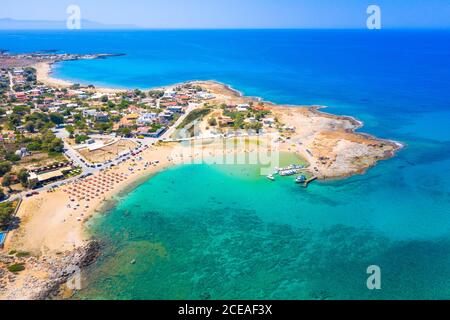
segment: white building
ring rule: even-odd
[[[109,115],[106,113],[100,112],[96,112],[94,116],[95,120],[99,122],[105,122],[109,121]]]
[[[20,75],[24,73],[24,70],[21,68],[14,68],[13,73],[16,75]]]
[[[162,121],[166,120],[170,120],[173,119],[174,115],[174,113],[170,111],[165,110],[167,111],[163,112],[158,115],[159,119],[164,120]]]
[[[137,124],[150,124],[154,122],[157,118],[159,116],[155,113],[143,113],[145,114],[141,114],[141,115],[137,120]]]
[[[171,106],[167,108],[170,111],[176,113],[183,113],[183,107],[179,106]]]
[[[214,97],[216,96],[210,93],[204,92],[200,92],[198,93],[197,93],[196,97],[199,99],[208,100],[216,98]]]
[[[257,119],[253,117],[252,117],[245,119],[244,122],[247,123],[252,124],[257,122]]]
[[[276,123],[274,122],[276,122],[274,118],[266,118],[263,120],[264,124],[268,125],[272,125]]]
[[[29,155],[29,153],[27,149],[27,148],[24,147],[20,149],[15,152],[16,155],[21,157],[22,158],[28,155]]]
[[[249,104],[239,104],[236,108],[237,111],[240,112],[244,112],[249,111],[247,110],[251,107],[250,106]]]
[[[171,91],[169,90],[165,92],[164,93],[163,99],[164,98],[174,98],[176,96],[176,92],[175,91]]]
[[[145,98],[141,100],[141,104],[142,103],[150,107],[155,106],[155,100],[151,98]]]
[[[51,114],[52,113],[58,112],[60,108],[57,106],[51,106],[53,107],[49,107],[48,110]]]
[[[86,110],[83,110],[82,113],[84,117],[93,116],[95,116],[97,112],[95,109],[90,109]]]

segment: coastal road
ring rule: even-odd
[[[133,153],[140,151],[142,151],[146,148],[150,147],[156,143],[159,139],[147,138],[143,139],[127,138],[120,138],[122,139],[135,142],[138,146],[136,148],[125,151],[114,159],[103,163],[91,163],[81,156],[78,151],[74,149],[71,145],[66,142],[66,140],[69,136],[69,133],[64,129],[59,129],[53,130],[56,136],[64,141],[65,155],[78,166],[82,169],[82,175],[90,174],[94,174],[99,171],[110,167],[119,165],[123,160],[124,158],[128,157]],[[101,139],[110,138],[113,136],[103,135],[91,135],[90,137],[94,139]]]
[[[78,155],[77,151],[73,149],[70,145],[65,142],[63,147],[67,150],[65,153],[66,157],[67,157],[82,169],[82,173],[79,176],[55,182],[33,190],[28,190],[12,196],[1,202],[7,201],[11,201],[28,198],[25,196],[33,192],[45,192],[52,189],[57,188],[80,179],[84,176],[85,177],[88,175],[93,175],[99,172],[104,169],[109,168],[112,166],[116,166],[123,161],[123,157],[118,158],[108,163],[100,164],[97,165],[93,168],[84,163]],[[54,131],[56,136],[60,138],[65,137],[65,133],[59,132]],[[134,151],[143,150],[145,145],[142,145],[134,150],[129,151],[130,155]],[[65,131],[64,129],[61,131]]]
[[[94,173],[90,171],[93,168],[88,167],[87,164],[82,161],[78,154],[73,148],[71,145],[66,142],[66,138],[70,136],[68,132],[64,129],[55,129],[57,130],[53,130],[53,132],[57,138],[58,138],[62,139],[64,143],[65,155],[78,166],[82,168],[83,174],[90,173]]]
[[[20,199],[25,199],[27,194],[29,194],[34,191],[37,192],[45,192],[54,188],[56,188],[71,182],[76,181],[87,175],[93,175],[105,169],[118,165],[124,161],[124,159],[129,158],[133,152],[144,151],[146,147],[150,147],[163,139],[147,138],[143,139],[127,138],[122,138],[126,140],[132,141],[138,144],[138,147],[125,153],[117,158],[106,163],[98,164],[97,163],[93,169],[93,164],[89,164],[86,160],[81,158],[79,154],[71,145],[67,143],[65,139],[69,137],[69,133],[64,128],[60,129],[56,129],[52,130],[56,137],[62,139],[64,143],[65,155],[68,159],[81,168],[82,172],[79,176],[55,182],[34,190],[33,191],[29,190],[16,194],[1,202],[8,201],[12,201]],[[92,138],[104,138],[109,136],[101,135],[91,135]],[[183,117],[179,123],[185,118]]]
[[[66,151],[65,154],[69,159],[71,161],[72,161],[82,169],[82,174],[80,175],[93,174],[101,169],[97,169],[91,168],[84,164],[81,160],[77,155],[76,151],[68,144],[63,139],[69,136],[69,135],[65,129],[57,129],[52,132],[57,136],[55,137],[61,138],[64,142],[64,147]],[[56,182],[34,190],[33,191],[29,190],[14,195],[3,201],[13,201],[22,198],[26,198],[26,195],[34,191],[43,192],[70,182],[79,179],[79,177],[72,178]]]
[[[13,93],[15,93],[14,87],[13,76],[11,72],[9,71],[8,70],[9,81],[10,91]]]
[[[150,146],[158,142],[161,139],[153,138],[146,138],[142,139],[134,138],[129,138],[121,137],[122,140],[125,140],[134,142],[143,146]],[[93,134],[95,135],[90,135],[91,138],[94,139],[117,138],[116,137],[115,135],[107,135]]]
[[[187,108],[185,113],[181,116],[180,117],[161,137],[160,140],[165,141],[170,139],[171,135],[175,132],[177,128],[191,112],[197,108],[199,106],[193,105]]]

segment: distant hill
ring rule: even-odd
[[[46,30],[62,30],[67,29],[66,25],[66,21],[55,21],[33,20],[17,20],[9,18],[0,19],[0,30],[31,30],[35,29]],[[132,25],[112,25],[104,24],[88,20],[82,19],[81,22],[81,29],[96,30],[119,29],[138,29],[139,27]]]

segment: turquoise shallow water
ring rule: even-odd
[[[269,299],[444,298],[450,294],[450,248],[447,236],[450,225],[447,212],[439,212],[446,224],[434,225],[425,223],[430,212],[411,209],[422,204],[410,199],[410,213],[399,212],[399,202],[383,202],[395,186],[395,180],[374,170],[365,176],[353,178],[341,183],[321,183],[313,185],[308,189],[299,188],[290,177],[273,183],[260,176],[258,168],[250,166],[219,166],[194,165],[173,168],[151,179],[119,201],[116,207],[92,222],[92,232],[106,244],[105,251],[98,264],[89,271],[86,288],[76,298],[115,299]],[[382,291],[372,292],[366,289],[366,268],[373,264],[380,265],[384,274]],[[380,181],[390,187],[377,190]],[[357,204],[352,199],[356,194],[358,198]]]
[[[406,147],[393,159],[381,163],[366,174],[341,181],[314,184],[307,190],[299,189],[289,180],[271,183],[255,174],[257,168],[196,166],[178,167],[158,175],[118,201],[117,206],[93,222],[91,232],[105,242],[105,251],[99,262],[88,272],[88,287],[78,294],[78,298],[138,298],[142,299],[175,298],[331,298],[450,298],[450,183],[450,31],[397,31],[235,30],[231,31],[118,31],[110,32],[0,31],[0,47],[17,52],[54,49],[60,52],[91,53],[125,53],[125,56],[103,60],[69,62],[58,65],[54,75],[79,82],[110,86],[147,88],[195,79],[215,79],[231,85],[242,92],[280,103],[329,105],[328,112],[353,116],[364,121],[364,132],[403,142]],[[369,292],[365,286],[367,265],[376,264],[382,268],[382,291]]]

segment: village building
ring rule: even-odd
[[[136,135],[151,138],[158,138],[168,129],[164,127],[163,127],[156,130],[157,131],[152,131],[152,128],[148,127],[139,127],[135,132]]]
[[[27,149],[28,148],[22,147],[24,148],[21,148],[15,152],[15,155],[19,156],[20,158],[24,158],[24,157],[29,155],[30,154]]]
[[[159,116],[155,113],[143,113],[145,114],[141,114],[139,118],[136,120],[137,124],[150,124],[154,122],[158,117]]]
[[[171,106],[167,108],[170,111],[176,113],[183,113],[184,108],[180,106]]]
[[[215,95],[211,94],[212,93],[204,92],[203,91],[198,93],[197,92],[196,97],[199,99],[206,100],[210,100],[215,98]]]
[[[234,125],[234,120],[230,117],[222,116],[224,117],[219,117],[219,125],[222,126],[227,126]]]
[[[95,121],[102,122],[108,122],[109,120],[109,115],[107,113],[101,112],[96,112],[96,114],[94,116]]]
[[[276,120],[273,118],[266,118],[262,120],[264,121],[262,122],[266,125],[272,126],[271,125],[275,124]]]
[[[31,173],[29,175],[28,181],[37,185],[44,184],[60,180],[60,179],[64,178],[64,174],[63,174],[62,170],[55,170],[57,171],[52,171],[41,174]]]
[[[82,111],[82,115],[85,117],[94,117],[97,113],[98,112],[94,109],[87,109]]]

